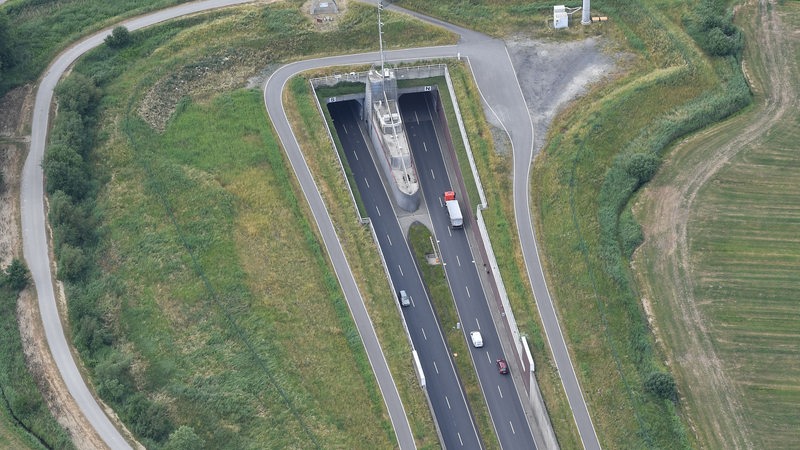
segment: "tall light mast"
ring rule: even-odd
[[[385,61],[383,49],[382,36],[383,33],[382,30],[381,12],[383,8],[382,1],[378,5],[378,17],[379,39],[380,46],[381,68],[381,77],[384,78],[384,67]]]
[[[590,0],[583,0],[582,13],[582,19],[581,24],[585,25],[590,24],[591,24],[590,5]]]

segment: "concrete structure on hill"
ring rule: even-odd
[[[366,86],[364,106],[364,118],[368,123],[372,145],[375,150],[375,156],[389,183],[390,190],[398,205],[403,209],[410,212],[416,211],[419,207],[420,201],[419,184],[398,105],[397,82],[394,70],[382,67],[371,70],[368,75],[368,81]]]

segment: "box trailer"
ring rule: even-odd
[[[454,228],[459,228],[463,226],[463,216],[458,201],[455,197],[454,191],[445,191],[444,198],[450,220],[450,225]]]

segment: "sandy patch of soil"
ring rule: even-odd
[[[544,144],[548,128],[557,113],[571,101],[586,94],[591,85],[620,73],[623,61],[629,57],[622,54],[613,55],[608,52],[602,38],[592,37],[580,41],[552,42],[531,39],[523,37],[513,37],[505,41],[534,124],[534,152],[537,153]]]

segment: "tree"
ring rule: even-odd
[[[11,263],[6,269],[6,281],[9,287],[16,291],[20,291],[26,287],[30,281],[30,277],[29,272],[25,264],[19,258],[14,258]]]
[[[44,170],[47,181],[46,185],[49,193],[61,190],[74,199],[82,199],[87,192],[89,186],[87,173],[83,159],[76,149],[59,143],[56,143],[48,147],[44,161]]]
[[[670,373],[665,372],[655,371],[650,374],[644,383],[645,390],[660,398],[675,401],[677,400],[677,391],[674,379]]]
[[[204,448],[206,444],[204,440],[196,434],[195,430],[191,426],[182,425],[170,435],[169,440],[163,448],[165,450],[195,450]]]
[[[106,37],[104,41],[106,45],[112,48],[116,49],[124,47],[129,44],[132,40],[131,34],[127,28],[123,26],[118,26],[113,29],[111,34]]]
[[[56,89],[56,94],[58,101],[59,107],[76,112],[83,116],[95,107],[100,98],[100,94],[94,82],[89,78],[79,73],[74,73],[59,83]]]
[[[63,280],[68,281],[76,281],[80,279],[88,265],[88,260],[82,249],[65,243],[61,247],[58,252],[59,253],[58,262],[58,277]]]
[[[13,67],[15,60],[15,53],[14,55],[15,43],[13,37],[11,24],[5,11],[0,9],[0,83],[2,80],[2,76],[3,70]]]
[[[628,153],[620,155],[621,161],[625,170],[628,174],[636,179],[638,185],[642,185],[651,179],[656,172],[660,164],[658,156],[651,152],[646,152],[642,153]]]

